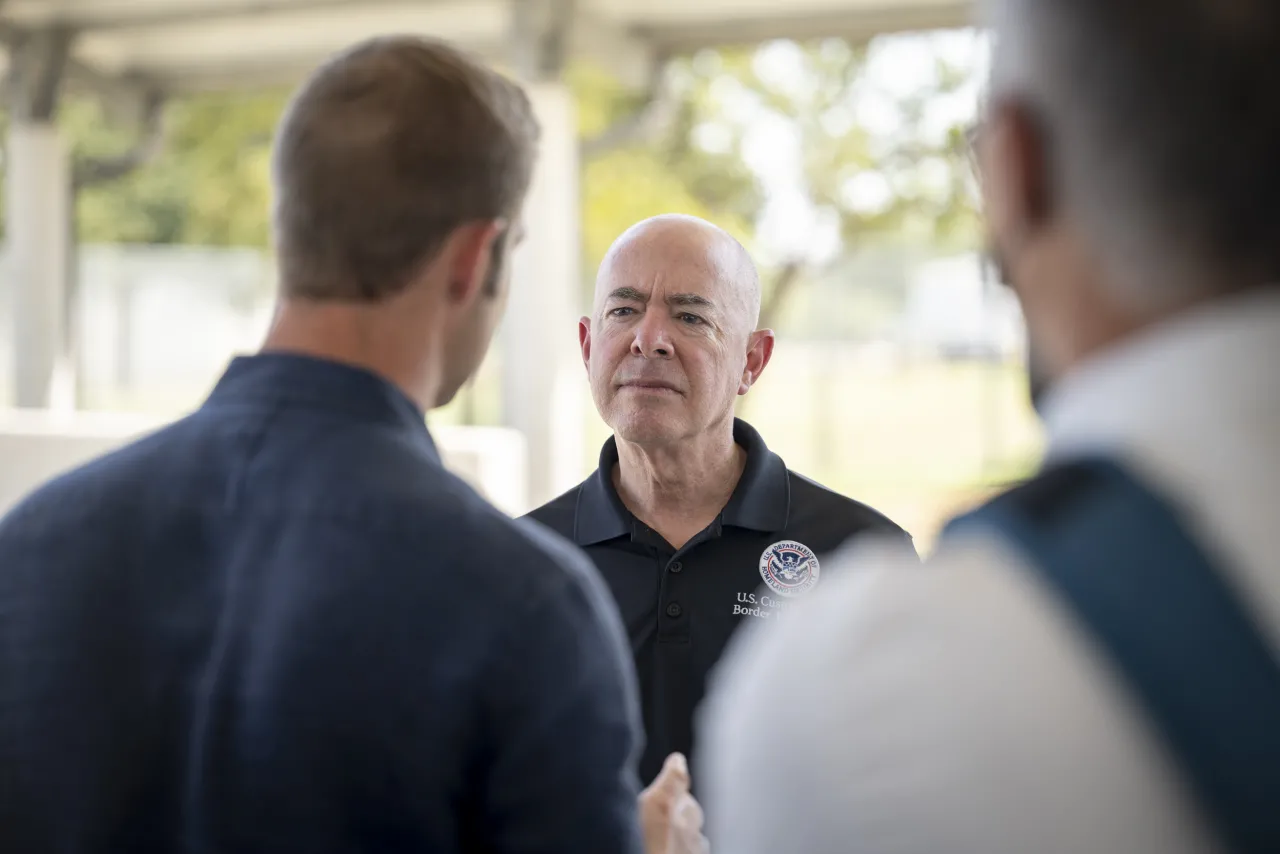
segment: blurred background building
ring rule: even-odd
[[[44,475],[197,407],[232,355],[257,347],[272,310],[268,161],[273,128],[292,86],[325,55],[375,33],[411,31],[450,39],[479,52],[528,84],[544,125],[543,159],[529,205],[530,238],[517,259],[515,289],[500,339],[475,382],[451,406],[428,416],[454,466],[512,514],[572,486],[590,470],[607,431],[594,413],[576,350],[576,322],[589,303],[594,270],[610,241],[637,219],[671,210],[705,216],[736,234],[757,257],[765,284],[763,321],[779,332],[775,360],[740,409],[795,470],[887,511],[928,545],[942,520],[1034,466],[1042,440],[1026,399],[1020,314],[1011,294],[983,278],[980,229],[964,131],[975,115],[986,55],[984,35],[968,26],[968,4],[949,0],[346,0],[6,0],[0,6],[6,96],[0,114],[5,240],[0,255],[0,510]]]

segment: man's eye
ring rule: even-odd
[[[682,313],[679,317],[681,321],[690,324],[697,324],[702,322],[702,320],[699,316],[689,313]]]
[[[634,311],[631,307],[619,307],[611,310],[609,313],[610,316],[620,317],[625,316],[624,313],[630,313]]]

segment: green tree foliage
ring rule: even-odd
[[[585,146],[582,180],[583,204],[583,257],[587,271],[592,273],[615,238],[630,225],[649,216],[671,212],[685,213],[713,220],[748,244],[761,200],[756,178],[743,163],[736,151],[708,152],[694,143],[691,129],[714,113],[716,106],[701,92],[690,92],[675,105],[676,116],[656,139],[639,134],[595,155]],[[645,96],[622,88],[613,78],[593,67],[577,66],[570,70],[569,81],[578,97],[579,131],[584,140],[596,139],[619,124],[631,121],[650,106]],[[679,77],[688,63],[676,63],[669,75]]]
[[[597,261],[613,237],[636,219],[666,210],[686,211],[717,221],[753,247],[754,227],[766,200],[760,177],[743,158],[752,132],[767,121],[787,127],[799,144],[798,188],[820,221],[835,222],[844,255],[884,241],[924,244],[937,248],[970,248],[977,239],[977,219],[961,117],[968,118],[976,57],[950,59],[929,36],[908,36],[920,49],[912,64],[918,83],[906,93],[873,79],[868,65],[899,36],[856,47],[837,38],[805,44],[779,42],[752,48],[709,50],[670,63],[660,98],[667,98],[670,114],[657,131],[587,162],[584,175],[587,264]],[[576,80],[584,110],[582,132],[587,139],[645,109],[643,98],[621,91],[606,76],[580,74]],[[779,264],[766,272],[764,319],[772,324],[805,280],[806,247],[772,248]]]
[[[241,94],[212,94],[174,100],[164,110],[165,140],[158,156],[121,178],[86,187],[77,194],[77,225],[79,240],[92,243],[198,244],[220,246],[266,246],[269,196],[268,164],[271,133],[286,98],[279,92]],[[140,142],[140,130],[111,121],[97,99],[74,95],[64,98],[59,118],[74,164],[123,155]],[[8,117],[0,112],[0,134],[5,132]],[[0,187],[6,170],[0,169]]]
[[[710,61],[716,72],[709,83],[756,107],[749,120],[760,123],[760,112],[788,123],[801,143],[803,193],[820,214],[837,218],[845,250],[854,249],[867,236],[893,234],[944,243],[971,244],[975,223],[973,191],[962,125],[939,108],[958,98],[972,82],[973,66],[952,62],[925,40],[916,70],[921,83],[908,93],[885,90],[870,79],[867,68],[876,51],[904,37],[888,37],[859,47],[835,38],[802,45],[782,41],[756,49],[718,52]]]
[[[81,240],[88,242],[181,243],[220,246],[266,246],[269,238],[268,225],[270,196],[269,159],[271,134],[286,100],[278,91],[248,94],[212,94],[176,100],[165,108],[165,145],[157,158],[121,179],[83,189],[78,200],[78,223]],[[112,127],[94,101],[70,101],[61,117],[77,159],[117,156],[137,142],[136,133]]]
[[[766,199],[759,177],[744,161],[743,148],[752,126],[766,113],[792,124],[802,144],[804,194],[822,214],[837,217],[847,250],[871,234],[912,232],[933,239],[971,243],[974,221],[959,129],[931,129],[929,105],[958,91],[970,71],[936,59],[931,83],[910,96],[887,100],[895,116],[889,131],[868,129],[858,116],[857,103],[868,96],[864,79],[869,50],[834,39],[805,45],[777,43],[760,48],[705,51],[670,62],[658,94],[665,104],[663,120],[648,132],[628,137],[600,152],[585,145],[582,180],[584,273],[588,279],[609,245],[626,227],[646,216],[671,211],[686,212],[717,221],[753,248],[755,224]],[[123,178],[85,188],[77,200],[77,227],[82,242],[267,246],[270,138],[286,99],[285,92],[192,95],[169,103],[165,113],[165,144],[157,157]],[[579,65],[569,69],[568,80],[578,97],[580,134],[588,142],[647,109],[646,94],[628,90],[601,70]],[[120,155],[138,142],[138,130],[113,124],[95,100],[70,96],[60,118],[77,161]],[[787,74],[776,73],[778,51],[786,52]],[[780,271],[795,281],[794,267]]]

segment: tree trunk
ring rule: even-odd
[[[804,264],[798,260],[790,260],[785,263],[779,271],[770,290],[768,297],[762,306],[759,321],[759,328],[772,328],[777,322],[789,298],[799,281]]]

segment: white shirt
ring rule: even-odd
[[[921,567],[882,544],[860,543],[837,558],[848,567],[829,576],[781,622],[762,622],[739,635],[714,677],[699,720],[702,751],[694,766],[714,848],[724,854],[847,854],[854,852],[1017,854],[1173,854],[1221,850],[1172,759],[1086,631],[1005,543],[974,535],[943,546]],[[1050,458],[1104,450],[1125,462],[1180,505],[1200,543],[1243,591],[1276,652],[1280,655],[1280,293],[1229,300],[1174,320],[1108,351],[1060,382],[1045,406]]]

